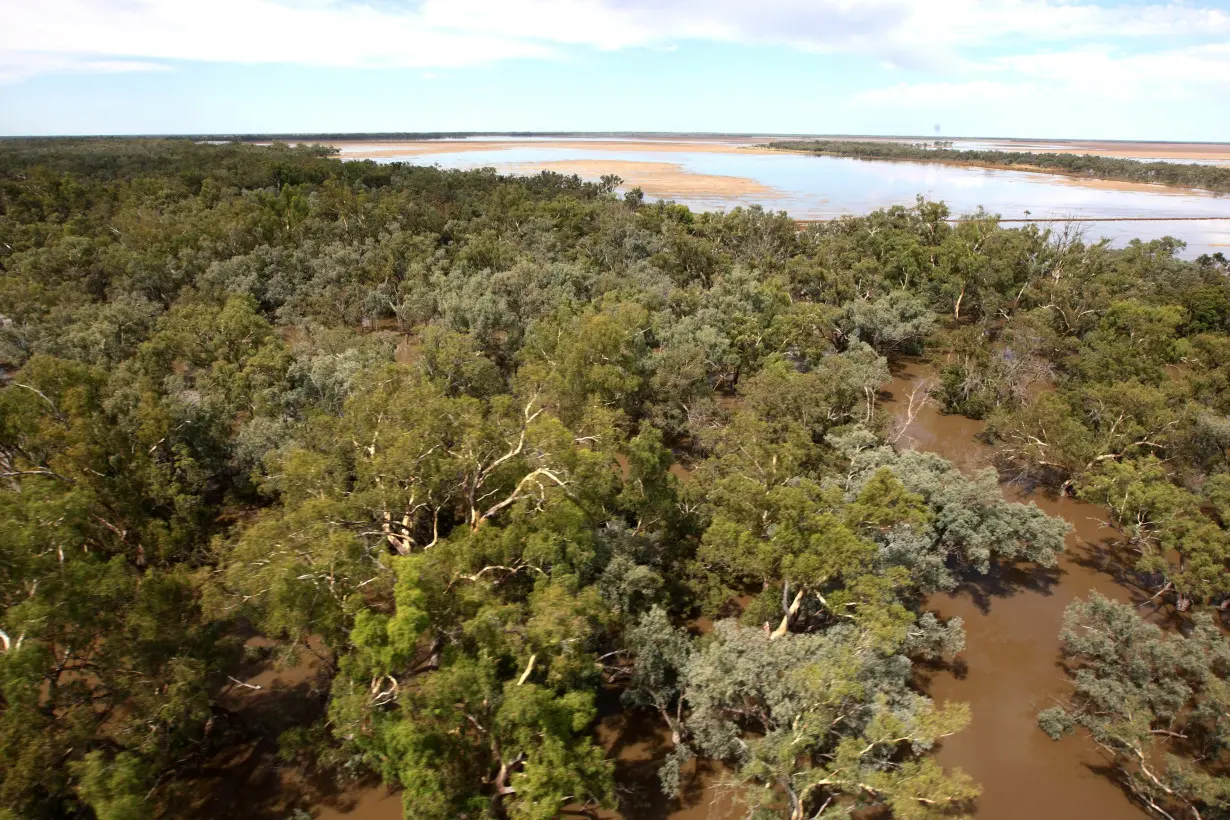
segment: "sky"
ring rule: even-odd
[[[628,131],[844,134],[1230,141],[1230,0],[1168,2],[1088,0],[0,0],[0,135],[93,134],[214,134],[443,131]]]

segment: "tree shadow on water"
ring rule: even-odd
[[[306,657],[287,667],[276,666],[270,652],[255,652],[235,669],[236,679],[250,682],[233,686],[219,697],[209,745],[213,751],[171,783],[166,792],[158,795],[159,817],[165,820],[200,820],[224,817],[251,818],[255,820],[284,820],[296,812],[328,808],[343,814],[357,806],[361,797],[381,786],[375,777],[341,783],[333,774],[286,763],[278,758],[279,738],[288,729],[311,726],[325,713],[327,684],[322,672]]]
[[[1096,764],[1086,762],[1082,764],[1086,770],[1113,783],[1122,793],[1125,798],[1141,812],[1140,817],[1156,817],[1147,804],[1130,787],[1128,778],[1122,770],[1110,763]]]
[[[662,792],[659,772],[665,760],[674,748],[668,727],[653,710],[628,708],[621,703],[617,689],[605,688],[599,691],[597,703],[600,717],[598,739],[609,759],[613,760],[618,806],[618,814],[576,806],[568,807],[560,816],[604,820],[666,820],[670,818],[717,820],[742,816],[736,809],[732,791],[721,783],[725,772],[721,764],[704,759],[693,759],[682,766],[679,795],[669,796]]]
[[[1139,586],[1140,574],[1135,565],[1136,554],[1120,538],[1108,536],[1094,541],[1082,538],[1075,547],[1069,547],[1067,554],[1073,563],[1107,576],[1122,585],[1131,588]]]
[[[1063,568],[1021,564],[993,564],[988,574],[980,574],[970,571],[961,576],[956,587],[951,594],[955,596],[967,595],[983,615],[990,613],[994,598],[1005,599],[1024,592],[1030,592],[1048,596],[1054,594],[1054,589],[1066,574]]]
[[[933,658],[917,659],[913,661],[913,684],[919,691],[929,692],[934,681],[938,676],[946,674],[958,680],[965,680],[969,673],[969,665],[963,658],[959,656],[950,659],[944,658]]]

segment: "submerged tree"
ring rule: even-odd
[[[760,816],[831,817],[870,808],[909,818],[961,812],[976,789],[959,773],[939,770],[927,750],[966,721],[961,705],[935,705],[913,686],[913,663],[960,651],[962,626],[925,611],[925,597],[1010,562],[1054,563],[1065,528],[1033,506],[1006,503],[991,471],[966,476],[942,459],[887,447],[879,394],[900,354],[951,349],[942,392],[950,410],[987,414],[1002,466],[1105,503],[1139,555],[1141,575],[1191,611],[1225,605],[1230,517],[1230,286],[1217,256],[1185,263],[1174,240],[1111,248],[1034,228],[1006,229],[983,211],[954,224],[944,204],[923,201],[799,230],[789,216],[753,207],[708,214],[552,172],[526,177],[335,159],[321,147],[97,139],[3,141],[0,159],[0,817],[136,818],[163,813],[220,754],[295,716],[281,752],[328,774],[374,773],[403,792],[406,817],[539,818],[616,803],[615,769],[594,736],[600,700],[661,717],[675,747],[661,778],[675,792],[691,755],[721,759]],[[281,714],[281,697],[228,708],[258,649],[249,638],[282,658],[312,652],[315,690]],[[1213,789],[1207,757],[1182,783]],[[1208,676],[1198,702],[1218,703]]]
[[[672,794],[680,787],[681,765],[696,753],[728,763],[750,813],[799,819],[866,805],[883,806],[900,818],[944,817],[967,805],[979,791],[960,771],[949,774],[923,756],[936,741],[963,728],[970,718],[963,704],[936,705],[910,687],[910,661],[902,655],[884,652],[859,625],[843,624],[823,632],[786,635],[778,641],[760,629],[720,620],[712,639],[696,650],[687,650],[688,638],[659,619],[645,619],[632,646],[638,653],[637,669],[629,691],[635,701],[651,702],[664,713],[674,703],[675,714],[666,716],[678,741],[662,773],[663,789]]]
[[[1230,815],[1230,779],[1223,764],[1230,749],[1230,645],[1207,613],[1196,615],[1190,636],[1168,633],[1140,619],[1132,607],[1109,600],[1094,592],[1088,600],[1074,602],[1066,609],[1061,639],[1072,689],[1061,705],[1040,712],[1038,725],[1055,740],[1082,727],[1111,760],[1125,788],[1151,810],[1166,818],[1216,818]]]
[[[1136,566],[1147,585],[1156,589],[1155,599],[1172,593],[1178,610],[1185,611],[1194,603],[1220,604],[1230,596],[1230,537],[1217,518],[1206,514],[1205,509],[1220,500],[1218,488],[1226,485],[1225,476],[1216,476],[1208,482],[1205,498],[1175,485],[1159,459],[1148,457],[1123,462],[1107,461],[1085,480],[1079,491],[1081,497],[1107,507],[1111,511],[1113,524],[1123,533],[1126,545],[1140,554]]]

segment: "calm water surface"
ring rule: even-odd
[[[964,619],[968,645],[953,668],[923,670],[920,682],[937,701],[963,701],[971,704],[971,726],[940,744],[936,757],[946,767],[964,769],[983,788],[975,812],[978,820],[1084,820],[1091,818],[1147,820],[1149,815],[1129,801],[1105,770],[1106,761],[1088,739],[1078,736],[1054,743],[1037,728],[1034,716],[1066,688],[1057,639],[1064,609],[1074,598],[1087,596],[1092,589],[1119,601],[1131,600],[1131,591],[1115,582],[1106,543],[1111,532],[1103,526],[1104,510],[1075,500],[1023,494],[1006,484],[1003,492],[1008,499],[1032,502],[1073,525],[1057,568],[1000,572],[948,594],[935,595],[926,605],[946,618],[958,616]],[[668,734],[656,718],[622,712],[607,693],[599,697],[604,715],[596,734],[615,764],[620,785],[642,796],[632,814],[598,812],[600,820],[735,820],[743,815],[737,796],[723,787],[720,766],[690,764],[683,799],[663,799],[656,790],[657,771],[670,747]],[[939,454],[967,471],[987,466],[992,451],[975,438],[984,422],[939,413],[933,404],[917,413],[898,446]],[[402,816],[399,796],[373,784],[323,796],[310,804],[319,820],[397,820]],[[933,368],[921,363],[905,361],[888,387],[885,406],[904,422],[906,399],[918,381],[935,381]],[[563,816],[586,816],[578,811],[565,811]]]
[[[924,683],[936,701],[965,701],[971,706],[972,724],[941,744],[936,759],[946,767],[963,768],[983,789],[975,811],[979,820],[1081,820],[1092,818],[1145,820],[1151,816],[1130,801],[1107,773],[1106,760],[1087,737],[1077,735],[1055,743],[1036,727],[1036,714],[1066,690],[1066,677],[1060,666],[1059,634],[1064,609],[1073,599],[1087,597],[1092,589],[1118,601],[1130,601],[1130,591],[1114,581],[1107,543],[1112,532],[1103,525],[1104,509],[1072,499],[1023,494],[1009,484],[1002,487],[1009,500],[1030,502],[1073,525],[1058,564],[1053,570],[994,572],[986,579],[931,598],[927,605],[945,618],[959,616],[964,619],[967,639],[959,670],[941,670]],[[988,466],[992,449],[974,438],[985,424],[961,416],[940,414],[934,405],[926,405],[908,428],[901,445],[941,455],[966,471]],[[903,403],[919,380],[935,383],[934,372],[920,364],[909,364],[887,387],[893,398],[886,405],[904,421]]]
[[[721,210],[755,203],[771,210],[785,210],[798,219],[820,219],[861,214],[892,205],[912,205],[917,194],[945,201],[956,216],[972,212],[980,206],[1005,218],[1216,217],[1214,222],[1166,221],[1086,224],[1088,238],[1108,237],[1119,246],[1136,237],[1148,240],[1170,235],[1188,242],[1187,256],[1230,250],[1230,198],[1157,186],[1157,191],[1127,190],[1081,183],[1056,175],[903,162],[866,161],[847,158],[781,154],[693,152],[616,151],[544,145],[385,158],[378,161],[399,161],[450,168],[494,167],[505,172],[526,172],[527,167],[552,162],[587,160],[674,163],[691,173],[749,178],[776,190],[768,196],[673,197],[678,201],[698,210]]]

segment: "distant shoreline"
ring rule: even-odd
[[[1147,140],[1059,137],[1035,138],[976,135],[903,134],[899,135],[741,132],[632,131],[504,131],[332,132],[300,132],[165,134],[122,134],[0,135],[0,142],[23,140],[80,140],[133,138],[255,143],[276,141],[285,142],[329,143],[414,142],[487,138],[506,140],[544,140],[600,139],[697,142],[718,141],[751,143],[768,141],[813,140],[908,143],[938,140],[983,143],[1005,150],[1087,153],[1109,156],[1131,157],[1145,155],[1154,157],[1230,160],[1230,142]]]
[[[752,141],[740,142],[712,140],[649,140],[595,138],[591,139],[502,139],[476,140],[352,141],[303,141],[299,144],[325,145],[339,149],[341,159],[388,158],[407,155],[418,156],[446,153],[461,153],[519,148],[552,147],[616,152],[641,151],[670,153],[681,152],[722,153],[777,153],[771,149],[759,147]]]
[[[1145,192],[1161,195],[1191,195],[1226,196],[1225,192],[1208,190],[1200,187],[1156,182],[1147,182],[1092,176],[1057,168],[1050,168],[1026,164],[1007,164],[939,158],[925,158],[863,157],[785,149],[767,149],[787,154],[825,156],[841,159],[853,159],[866,162],[897,162],[939,165],[954,167],[1048,175],[1062,178],[1063,183],[1116,190]],[[1050,153],[1069,153],[1083,156],[1088,154],[1072,152],[1049,152]],[[1096,155],[1119,159],[1110,155]]]
[[[1151,156],[1146,144],[1136,145],[1129,158],[1115,155],[1123,152],[1089,153],[1096,145],[1065,145],[1047,144],[1042,152],[1008,150],[1023,147],[1018,143],[1007,143],[1002,147],[959,147],[949,141],[913,143],[896,141],[810,140],[772,141],[759,147],[791,154],[845,158],[867,161],[908,162],[1051,174],[1082,182],[1093,180],[1107,182],[1204,192],[1219,195],[1230,193],[1230,168],[1223,164],[1230,156],[1205,151],[1198,155],[1194,151],[1177,158],[1172,150],[1155,150]],[[1201,157],[1213,157],[1215,164],[1191,162]],[[1178,158],[1190,161],[1166,161]]]
[[[704,134],[637,132],[613,132],[507,133],[491,132],[487,133],[458,133],[431,135],[394,134],[384,135],[278,135],[241,140],[261,142],[285,141],[358,147],[375,143],[456,145],[527,144],[577,142],[592,146],[600,142],[703,145],[731,145],[754,146],[768,141],[787,142],[823,139],[832,141],[904,144],[935,140],[935,136],[829,136],[777,135],[746,133]],[[1113,140],[1040,139],[976,137],[944,137],[946,141],[984,143],[992,150],[1010,152],[1089,154],[1108,157],[1208,161],[1230,164],[1230,143]]]
[[[0,136],[0,143],[27,140],[86,140],[128,138],[184,139],[203,142],[233,142],[256,143],[284,142],[356,146],[382,143],[409,144],[433,143],[581,141],[589,143],[597,141],[706,144],[753,145],[774,142],[822,140],[828,141],[903,144],[942,140],[959,143],[975,143],[997,151],[1038,153],[1087,154],[1128,159],[1158,159],[1216,163],[1230,166],[1230,142],[1096,139],[1082,138],[1033,138],[967,135],[934,135],[791,134],[755,132],[707,132],[601,131],[589,132],[567,131],[509,131],[439,132],[351,132],[212,134],[84,135],[36,136]]]
[[[337,149],[341,159],[384,159],[534,148],[570,149],[621,154],[628,152],[657,153],[791,154],[810,155],[811,151],[768,146],[750,137],[710,137],[704,138],[615,139],[595,137],[586,139],[528,139],[506,138],[477,139],[385,140],[305,140],[298,144],[322,145]],[[623,177],[628,185],[642,187],[649,195],[696,195],[703,189],[714,195],[753,195],[766,193],[752,179],[740,184],[737,177],[714,177],[693,173],[677,166],[668,173],[656,163],[613,158],[609,160],[559,160],[533,164],[540,168],[596,178],[609,172]],[[849,157],[869,161],[912,162],[1050,175],[1074,185],[1168,195],[1208,194],[1198,187],[1099,177],[1032,165],[955,160],[933,156],[910,157]],[[1216,157],[1230,163],[1230,143]],[[1068,153],[1075,154],[1078,148],[1094,143],[1071,143]],[[896,139],[881,138],[876,144],[904,144]],[[1145,143],[1131,143],[1136,152],[1147,149]],[[531,163],[515,163],[517,172],[523,172]],[[1191,146],[1205,148],[1212,144],[1202,143]]]

